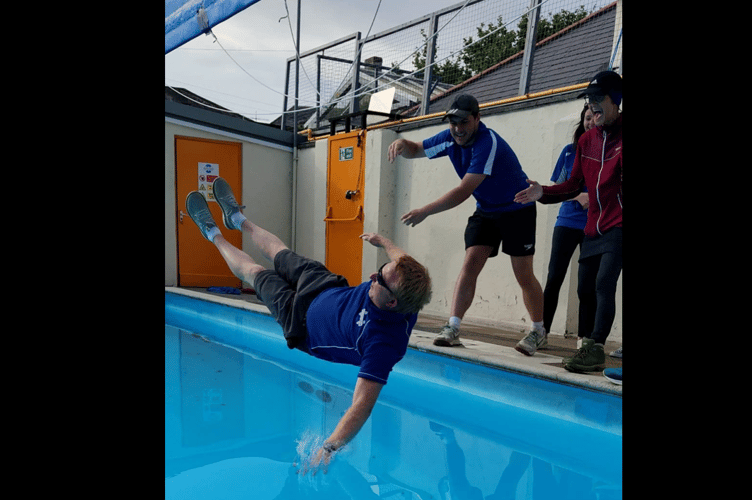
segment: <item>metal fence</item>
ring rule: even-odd
[[[467,81],[512,58],[520,58],[518,95],[528,94],[535,58],[535,43],[548,40],[567,32],[568,27],[583,23],[599,12],[615,11],[615,0],[465,0],[455,5],[365,38],[358,32],[301,54],[299,63],[300,75],[296,74],[296,56],[287,60],[286,82],[282,126],[291,128],[297,86],[297,129],[328,127],[331,120],[367,109],[371,93],[391,87],[395,88],[393,112],[405,116],[417,116],[431,113],[431,101],[462,86]],[[607,50],[611,55],[609,65],[618,71],[614,63],[620,63],[621,23],[618,15],[614,27],[614,43]]]

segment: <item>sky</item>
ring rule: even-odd
[[[230,56],[223,51],[212,35],[200,35],[165,55],[165,85],[185,88],[207,99],[256,121],[267,123],[280,116],[282,110],[286,60],[295,56],[295,44],[293,36],[296,32],[298,0],[287,0],[287,11],[284,0],[261,0],[211,29]],[[302,53],[359,31],[364,39],[368,31],[372,35],[446,7],[464,2],[460,0],[380,0],[342,0],[301,0],[300,49]],[[289,9],[290,25],[286,17]]]

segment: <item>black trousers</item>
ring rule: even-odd
[[[616,310],[616,294],[617,284],[622,268],[622,227],[616,227],[601,236],[590,238],[586,237],[583,243],[579,262],[578,295],[580,303],[579,312],[579,335],[593,340],[597,343],[604,343],[610,332],[614,321]]]
[[[584,230],[555,225],[553,233],[552,246],[545,288],[543,292],[544,308],[543,320],[545,329],[549,333],[557,307],[560,293],[574,251],[582,242],[584,238]]]

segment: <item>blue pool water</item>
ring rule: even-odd
[[[377,499],[449,499],[458,500],[532,499],[581,500],[622,498],[622,398],[411,350],[393,371],[368,422],[352,442],[336,454],[326,473],[298,475],[298,465],[331,432],[350,404],[358,367],[325,362],[286,347],[278,324],[269,316],[173,294],[165,293],[165,499],[173,499]]]

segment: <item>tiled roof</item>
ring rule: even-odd
[[[248,119],[237,113],[235,113],[224,107],[198,95],[184,88],[178,87],[173,87],[165,86],[165,100],[212,111],[226,115],[246,120]]]
[[[537,43],[528,93],[532,93],[584,83],[599,71],[606,69],[610,61],[614,30],[616,10],[616,1],[614,3],[594,13],[562,31]],[[457,93],[467,93],[473,95],[481,104],[517,96],[519,90],[520,72],[524,53],[520,52],[452,88],[447,93],[431,100],[429,113],[447,111]]]

